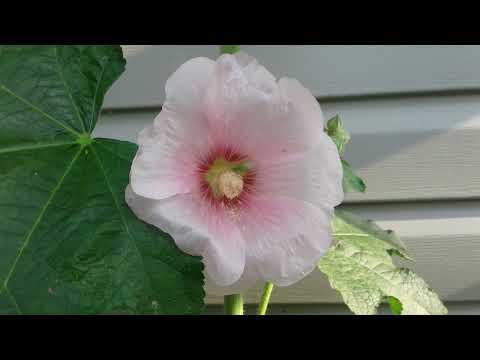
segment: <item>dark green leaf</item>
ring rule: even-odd
[[[343,175],[342,183],[344,192],[365,192],[366,186],[362,179],[354,174],[352,169],[349,163],[342,159]]]
[[[136,152],[136,145],[123,141],[91,138],[106,91],[124,70],[125,63],[120,46],[1,46],[0,51],[0,313],[49,314],[90,314],[123,313],[148,314],[199,313],[203,308],[203,281],[201,259],[182,253],[168,235],[137,219],[125,204],[124,191],[127,184],[131,162]]]
[[[390,297],[387,297],[387,301],[390,307],[391,311],[393,315],[401,315],[402,311],[402,305],[400,301],[396,298],[392,296],[388,296]]]

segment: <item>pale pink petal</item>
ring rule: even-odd
[[[298,112],[302,117],[302,122],[310,123],[310,128],[323,132],[324,124],[324,117],[319,103],[309,90],[304,87],[298,80],[290,78],[283,78],[279,80],[279,87],[283,97],[293,103]]]
[[[251,260],[252,270],[258,272],[265,281],[269,281],[279,286],[287,286],[303,278],[313,270],[321,257],[328,249],[331,243],[330,228],[330,221],[333,209],[317,207],[309,203],[287,198],[266,198],[258,197],[251,200],[248,207],[242,214],[239,226],[246,243],[247,258]],[[250,271],[247,267],[244,271]]]
[[[253,57],[241,51],[233,55],[237,64],[242,67],[242,71],[250,86],[252,86],[257,89],[263,92],[268,94],[272,94],[278,91],[278,85],[275,76],[270,72],[263,66]],[[217,61],[220,63],[222,60]]]
[[[208,140],[208,133],[197,129],[195,136],[187,131],[189,127],[183,126],[182,122],[166,117],[166,112],[162,111],[157,117],[153,126],[148,127],[139,134],[138,141],[139,148],[132,164],[130,175],[130,184],[137,194],[154,199],[163,199],[178,194],[187,193],[195,190],[198,186],[196,175],[196,164],[198,155],[204,152],[208,152],[208,146],[199,143],[197,148],[191,139],[198,139],[197,136],[202,136]]]
[[[258,284],[264,284],[265,280],[263,279],[261,274],[256,270],[256,266],[254,264],[254,260],[247,254],[245,262],[245,267],[242,275],[240,279],[231,285],[225,286],[220,286],[213,281],[206,273],[205,276],[205,282],[204,289],[207,294],[218,296],[222,296],[236,294],[243,294],[249,289]]]
[[[197,117],[204,117],[202,112],[205,93],[207,87],[211,80],[215,66],[215,62],[209,58],[199,57],[190,60],[181,65],[168,79],[165,86],[165,92],[166,96],[163,108],[182,116],[182,118],[189,122],[198,121]]]
[[[165,85],[166,98],[162,108],[162,116],[155,120],[155,127],[160,128],[166,128],[168,134],[168,138],[172,138],[172,146],[178,146],[178,142],[186,147],[190,153],[197,153],[208,148],[209,134],[210,132],[208,120],[204,111],[204,106],[207,88],[211,80],[215,66],[215,62],[207,58],[193,58],[180,66],[175,73],[170,76]]]
[[[138,218],[157,227],[170,234],[179,248],[190,255],[203,256],[205,271],[219,286],[227,286],[238,280],[243,273],[245,261],[245,244],[237,227],[231,222],[226,214],[219,209],[214,209],[205,202],[200,201],[192,194],[179,195],[163,200],[154,200],[145,198],[135,194],[129,185],[125,193],[126,202]]]
[[[209,126],[207,120],[202,111],[202,106],[206,88],[213,70],[215,62],[206,58],[196,58],[184,63],[166,82],[166,101],[159,115],[155,118],[153,126],[146,129],[140,133],[138,140],[139,150],[132,164],[131,177],[131,185],[137,194],[154,199],[161,199],[178,194],[186,193],[194,190],[196,186],[195,170],[199,158],[207,154],[211,147]]]
[[[308,202],[318,206],[329,207],[334,207],[338,205],[343,201],[344,195],[342,185],[343,170],[338,152],[334,143],[327,135],[321,134],[322,141],[320,141],[316,148],[308,152],[296,154],[287,158],[287,157],[275,162],[263,162],[258,165],[255,188],[255,190],[259,195],[266,196],[282,196],[289,197]]]
[[[224,55],[218,59],[212,80],[207,91],[206,104],[205,103],[207,116],[213,130],[213,135],[216,140],[230,144],[234,144],[237,151],[248,154],[254,160],[259,159],[267,161],[289,154],[308,150],[316,145],[323,130],[322,120],[321,116],[316,123],[310,117],[305,116],[295,102],[285,98],[274,78],[265,68],[253,60],[239,64],[235,56],[229,55]]]

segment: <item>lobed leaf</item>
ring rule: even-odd
[[[203,308],[203,280],[201,259],[184,254],[174,244],[170,236],[137,219],[124,202],[124,190],[127,185],[131,162],[136,152],[136,145],[122,141],[103,139],[92,139],[90,135],[96,125],[105,93],[124,70],[125,63],[120,46],[0,46],[0,313],[39,314],[94,314],[117,313],[144,314],[199,313]]]

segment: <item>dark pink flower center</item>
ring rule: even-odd
[[[222,147],[211,151],[198,165],[198,175],[202,196],[214,205],[218,205],[231,208],[237,207],[246,202],[248,195],[252,192],[255,181],[255,172],[252,165],[249,161],[247,156],[238,153],[227,147]]]

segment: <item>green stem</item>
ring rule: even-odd
[[[241,294],[232,294],[234,295],[230,295],[224,296],[224,305],[225,313],[228,315],[243,315],[243,298]]]
[[[220,47],[220,54],[233,54],[241,50],[239,45],[223,45],[221,46]]]
[[[265,285],[260,304],[257,311],[257,315],[265,315],[268,307],[269,302],[273,288],[273,284],[268,282]]]

